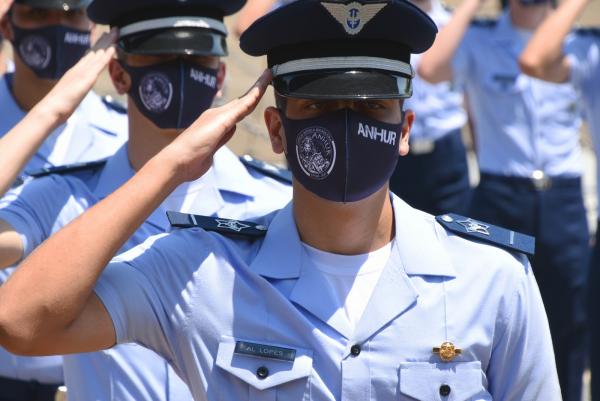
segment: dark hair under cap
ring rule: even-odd
[[[87,7],[91,2],[93,0],[15,0],[14,4],[21,4],[26,5],[37,8],[54,9],[58,9],[66,11],[73,9],[79,9]]]
[[[243,51],[252,56],[267,55],[268,65],[273,70],[275,90],[282,95],[303,98],[406,98],[412,94],[411,81],[414,73],[410,64],[411,53],[422,53],[432,45],[437,33],[437,26],[422,10],[406,0],[298,0],[276,10],[258,20],[243,33],[240,44]]]

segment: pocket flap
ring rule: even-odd
[[[478,394],[485,391],[482,383],[483,375],[480,361],[471,362],[439,363],[415,362],[409,362],[400,364],[400,393],[424,401],[434,400],[439,401],[465,401]]]
[[[312,351],[294,346],[272,343],[259,340],[242,340],[226,336],[222,336],[217,353],[216,364],[221,368],[259,390],[263,390],[309,376],[312,369]],[[276,358],[259,356],[258,353],[247,352],[243,353],[236,352],[236,346],[240,343],[258,345],[264,350],[272,350],[282,356]]]

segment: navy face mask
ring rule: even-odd
[[[19,28],[13,24],[14,40],[13,44],[21,59],[40,79],[56,80],[63,76],[65,72],[77,63],[85,54],[90,47],[90,32],[78,30],[61,25],[48,26],[43,28],[29,29]]]
[[[282,123],[285,131],[287,146],[286,156],[294,177],[308,190],[320,197],[335,202],[355,202],[370,196],[387,184],[395,169],[399,156],[399,148],[402,132],[402,122],[398,124],[390,124],[375,120],[349,109],[342,109],[313,119],[293,120],[288,118],[281,112]]]
[[[141,113],[161,129],[181,129],[189,127],[200,115],[210,107],[218,90],[217,83],[217,76],[218,70],[199,66],[181,59],[175,59],[164,63],[141,67],[134,67],[122,64],[124,68],[131,76],[132,84],[129,94],[134,101]]]

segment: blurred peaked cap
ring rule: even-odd
[[[438,30],[435,23],[416,6],[406,0],[298,0],[271,12],[258,20],[243,33],[240,45],[243,51],[252,56],[267,55],[269,68],[273,70],[275,88],[281,95],[304,98],[409,98],[412,93],[411,81],[414,74],[410,62],[411,54],[425,52],[433,43]]]
[[[19,4],[26,5],[37,8],[54,9],[58,9],[66,11],[74,9],[79,9],[87,7],[91,2],[93,0],[15,0],[14,3]]]
[[[224,17],[235,13],[245,5],[246,0],[93,0],[88,9],[88,14],[91,20],[97,23],[119,28],[120,33],[119,46],[128,53],[152,55],[171,54],[179,54],[205,56],[223,56],[227,54],[225,39],[228,33],[227,29],[223,21]]]

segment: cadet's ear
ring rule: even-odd
[[[273,151],[277,154],[283,154],[286,150],[285,135],[283,127],[281,120],[280,113],[278,109],[274,107],[268,107],[264,113],[265,123],[267,127]]]
[[[112,59],[109,64],[109,73],[112,80],[114,86],[118,94],[123,95],[128,93],[132,85],[130,76],[125,70],[117,59]]]
[[[226,64],[223,62],[219,62],[219,65],[217,75],[217,85],[218,91],[216,95],[216,97],[220,97],[223,95],[222,90],[225,81],[226,75]]]
[[[402,134],[399,146],[399,152],[400,156],[406,156],[409,152],[410,148],[409,144],[410,132],[415,119],[415,113],[411,110],[405,110],[405,116],[402,128]]]

